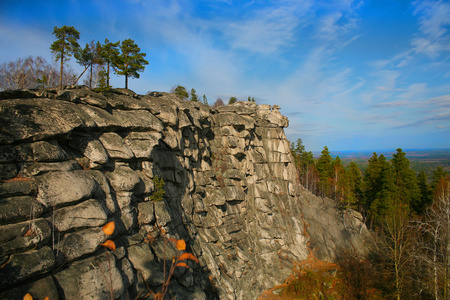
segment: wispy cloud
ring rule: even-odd
[[[444,128],[444,129],[448,127],[450,122],[450,112],[442,112],[444,113],[439,113],[435,115],[432,115],[414,122],[402,124],[403,125],[393,126],[392,128],[400,129],[401,128],[407,128],[416,127],[427,125],[436,125],[433,127],[438,128]],[[443,121],[445,125],[442,124]]]
[[[372,105],[370,106],[373,108],[377,108],[402,107],[408,105],[410,102],[407,100],[397,100],[395,101],[385,102]]]
[[[418,53],[423,53],[433,58],[439,55],[442,51],[446,51],[450,50],[450,40],[446,35],[447,31],[446,26],[450,25],[450,3],[443,1],[432,1],[428,0],[424,1],[415,1],[413,4],[415,7],[414,13],[418,16],[421,30],[423,36],[412,39],[412,44],[415,48],[413,49]]]
[[[232,49],[242,49],[267,55],[271,54],[278,51],[283,47],[290,46],[293,41],[295,29],[299,26],[302,21],[302,17],[306,15],[310,9],[310,5],[309,1],[279,1],[268,7],[256,11],[245,19],[231,22],[223,29],[226,37]]]
[[[450,95],[444,95],[442,96],[434,97],[426,100],[425,103],[427,105],[434,105],[438,107],[450,108]]]

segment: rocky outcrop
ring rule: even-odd
[[[199,263],[188,261],[190,268],[177,267],[167,289],[171,299],[255,299],[264,291],[282,282],[290,275],[293,263],[306,258],[310,247],[323,259],[333,260],[343,251],[356,251],[363,255],[368,233],[355,212],[343,214],[336,210],[332,201],[315,197],[298,185],[288,143],[283,130],[289,120],[280,114],[278,106],[258,105],[252,102],[240,102],[213,110],[199,103],[178,100],[174,95],[163,93],[141,96],[128,90],[118,89],[102,95],[84,87],[75,87],[60,90],[0,92],[0,243],[0,299],[19,298],[29,292],[36,299],[73,299],[132,299],[160,291],[173,258],[180,254],[172,241],[183,239],[187,244],[187,251],[199,259]],[[112,220],[117,227],[110,237],[103,232],[102,226]],[[154,201],[160,193],[157,178],[163,178],[165,194],[162,201]],[[116,248],[112,250],[102,246],[106,240],[114,241]]]

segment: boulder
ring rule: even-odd
[[[78,300],[114,299],[119,298],[124,294],[125,290],[122,276],[120,270],[117,268],[115,256],[108,252],[106,252],[99,255],[87,258],[83,260],[75,262],[65,269],[59,271],[54,274],[57,284],[61,287],[64,299],[69,300],[73,299]]]
[[[112,172],[106,174],[109,180],[111,185],[116,192],[125,191],[131,191],[138,187],[139,184],[141,184],[141,180],[137,173],[128,167],[123,166],[116,169]]]
[[[68,157],[67,153],[61,148],[56,140],[51,140],[49,141],[40,141],[32,143],[27,143],[19,144],[15,149],[18,161],[46,162],[63,161]]]
[[[66,234],[56,245],[56,263],[59,265],[69,262],[88,254],[94,253],[100,246],[108,237],[103,231],[101,227],[97,227],[95,228],[90,228]]]
[[[50,247],[46,246],[35,250],[30,250],[23,253],[12,254],[7,262],[0,269],[0,289],[12,284],[18,283],[37,275],[50,271],[55,265],[55,259],[52,251]]]
[[[11,223],[13,222],[30,220],[34,218],[38,218],[44,211],[44,206],[40,203],[33,197],[29,196],[18,196],[5,198],[0,199],[0,224]]]
[[[73,203],[78,202],[91,196],[98,186],[97,182],[85,171],[74,171],[70,172],[53,172],[35,177],[36,182],[38,187],[37,200],[47,207],[56,207]]]
[[[71,229],[81,228],[88,227],[95,227],[100,226],[106,223],[107,217],[102,205],[98,201],[94,199],[90,199],[79,204],[73,206],[61,208],[54,211],[51,220],[56,229],[62,232]]]
[[[100,135],[99,139],[108,153],[111,158],[120,159],[124,159],[124,160],[133,158],[134,156],[133,152],[130,150],[123,140],[117,133],[111,132],[107,132]]]
[[[37,187],[35,183],[32,179],[23,179],[23,180],[4,182],[0,183],[0,197],[14,196],[35,194],[37,190]]]
[[[17,252],[21,252],[35,247],[45,245],[49,240],[52,233],[51,229],[47,221],[43,219],[34,219],[34,220],[2,226],[0,228],[0,257]]]
[[[108,154],[103,145],[99,140],[94,137],[88,136],[77,136],[72,138],[70,142],[70,146],[79,151],[83,155],[88,158],[92,163],[100,165],[108,163]]]
[[[54,137],[68,134],[76,128],[85,127],[90,127],[94,125],[87,114],[76,105],[68,102],[48,99],[17,99],[13,100],[2,100],[0,104],[0,110],[2,113],[2,118],[0,118],[0,126],[4,132],[8,134],[16,141],[28,140],[33,141],[50,139]]]
[[[6,299],[4,300],[13,299],[23,299],[26,294],[30,294],[34,299],[43,299],[47,297],[52,300],[58,300],[60,299],[57,288],[54,281],[52,276],[50,275],[34,281],[22,283],[7,290],[0,292],[0,299]]]

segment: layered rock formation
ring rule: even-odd
[[[105,94],[96,93],[84,86],[58,91],[54,90],[36,91],[26,90],[0,93],[0,284],[0,299],[22,298],[28,292],[36,299],[131,299],[159,292],[174,258],[180,254],[172,241],[183,238],[187,244],[187,251],[199,259],[199,263],[188,260],[189,268],[177,267],[169,284],[170,299],[256,299],[261,292],[284,281],[289,275],[294,262],[304,260],[309,252],[308,244],[321,259],[333,260],[343,251],[364,252],[368,233],[356,214],[348,215],[345,222],[332,201],[315,197],[297,184],[295,170],[283,128],[288,125],[287,119],[280,114],[278,106],[260,105],[250,102],[241,102],[213,110],[199,103],[178,100],[174,95],[162,93],[140,96],[128,90],[117,89]],[[106,236],[101,227],[112,220],[117,226],[112,236]],[[163,178],[165,194],[162,201],[154,201],[161,197],[157,178]],[[115,241],[116,249],[110,250],[100,245],[108,239]]]

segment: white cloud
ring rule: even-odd
[[[294,31],[300,24],[310,9],[310,5],[309,1],[279,1],[273,6],[256,11],[252,15],[245,19],[232,22],[225,26],[224,33],[228,40],[232,49],[243,49],[249,51],[268,55],[278,51],[283,47],[290,46],[294,39]]]
[[[425,104],[428,105],[435,105],[439,107],[443,107],[450,108],[450,95],[444,95],[442,96],[434,97],[426,100]]]
[[[447,29],[443,27],[450,25],[450,3],[443,1],[420,0],[422,1],[415,1],[413,4],[415,7],[414,13],[419,16],[420,24],[420,29],[424,35],[428,36],[431,40],[435,40],[440,37],[444,35],[447,31]]]
[[[372,105],[373,108],[387,108],[398,107],[407,106],[411,102],[407,100],[394,100],[396,101],[385,102]]]

